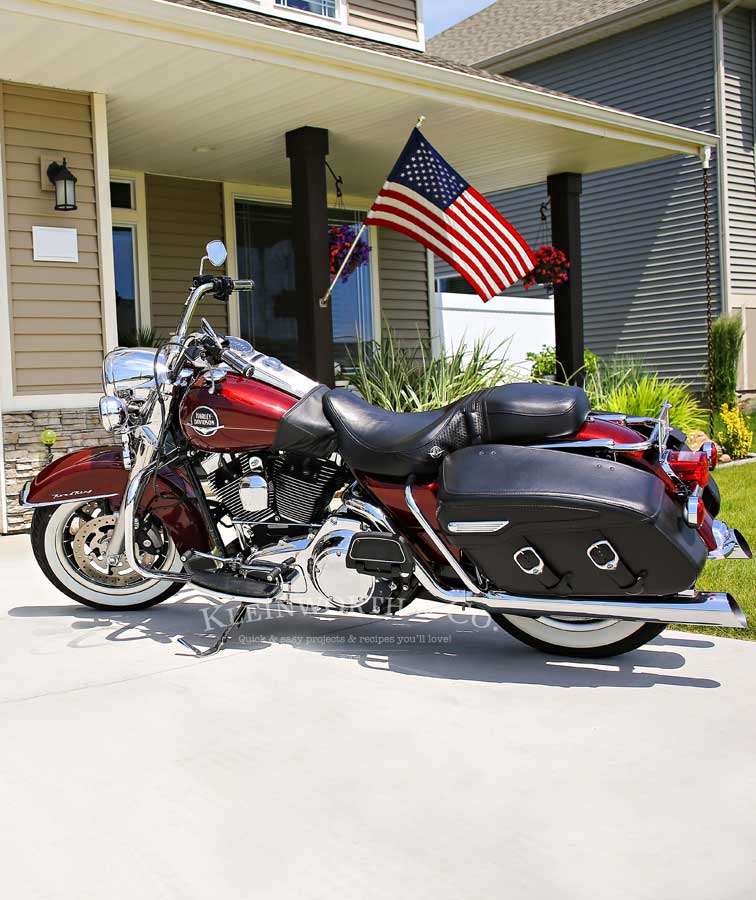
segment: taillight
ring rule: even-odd
[[[675,474],[685,485],[691,491],[698,487],[703,489],[709,481],[710,461],[706,453],[702,451],[671,451],[667,454],[666,461]]]
[[[701,451],[706,455],[710,472],[715,469],[718,463],[718,448],[714,442],[709,441],[704,443],[701,447]]]

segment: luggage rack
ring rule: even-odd
[[[644,452],[655,447],[660,454],[665,452],[670,431],[670,418],[671,402],[665,401],[657,418],[634,416],[617,413],[592,413],[586,421],[598,421],[629,426],[638,425],[652,426],[650,437],[646,440],[637,442],[621,443],[609,438],[605,439],[600,438],[581,441],[573,440],[530,445],[539,449],[579,450],[604,449],[614,452]]]

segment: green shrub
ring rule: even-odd
[[[606,360],[600,359],[595,369],[585,373],[584,388],[589,397],[593,409],[602,410],[617,411],[609,407],[610,398],[619,388],[636,383],[645,375],[641,362],[631,357],[616,357]]]
[[[162,339],[154,327],[140,327],[134,332],[123,338],[119,343],[120,346],[127,347],[157,347],[161,343]]]
[[[532,351],[527,353],[526,358],[532,362],[531,378],[536,381],[557,378],[557,363],[555,346],[543,345],[542,349],[537,352]],[[582,371],[586,376],[598,371],[600,358],[587,348],[584,352],[584,363]],[[558,381],[565,382],[578,373],[565,373],[560,371]]]
[[[744,334],[742,322],[739,313],[728,316],[722,314],[712,325],[711,367],[715,409],[720,409],[724,403],[732,407],[738,402],[736,394],[738,367]]]
[[[661,411],[664,401],[668,399],[671,404],[670,418],[671,424],[687,434],[705,427],[707,420],[704,410],[699,402],[686,386],[672,379],[661,379],[656,375],[643,375],[638,378],[631,378],[609,390],[602,399],[604,401],[598,408],[613,412],[620,412],[638,416],[656,416]]]
[[[426,411],[445,406],[477,390],[518,380],[517,370],[507,361],[508,344],[489,347],[486,340],[478,340],[471,346],[462,343],[451,353],[433,359],[428,342],[420,342],[419,346],[407,347],[397,343],[390,333],[381,342],[359,343],[355,371],[349,380],[367,402],[387,409],[403,412]]]
[[[719,408],[723,427],[716,435],[716,440],[733,459],[745,459],[749,454],[753,439],[753,433],[749,428],[742,414],[737,406],[730,407],[726,402]]]

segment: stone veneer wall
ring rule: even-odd
[[[5,476],[7,496],[8,530],[12,532],[28,529],[31,521],[31,511],[22,509],[18,502],[18,496],[25,482],[35,476],[47,463],[47,449],[40,444],[40,435],[45,428],[52,428],[57,434],[57,441],[52,451],[55,459],[73,450],[94,445],[113,445],[113,438],[104,431],[97,411],[88,409],[73,410],[47,410],[7,413],[2,416],[5,459]]]

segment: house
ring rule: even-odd
[[[568,3],[556,0],[500,0],[428,42],[430,50],[453,60],[646,116],[725,136],[720,150],[713,155],[710,183],[713,263],[712,305],[714,313],[740,310],[746,332],[739,387],[756,392],[756,176],[754,118],[756,57],[754,49],[754,6],[753,0],[590,0]],[[701,389],[705,383],[707,302],[705,270],[704,197],[700,168],[691,160],[678,156],[584,177],[582,201],[582,261],[584,280],[584,322],[586,346],[601,355],[639,358],[651,370],[679,377]],[[495,195],[494,201],[533,240],[538,230],[536,211],[545,196],[541,183]],[[439,266],[439,277],[449,278],[449,270]]]
[[[0,225],[0,405],[2,409],[2,531],[26,525],[16,500],[21,483],[44,463],[47,451],[39,442],[43,428],[58,432],[53,453],[107,439],[95,414],[103,355],[141,328],[171,333],[207,240],[222,237],[229,248],[228,273],[257,280],[257,289],[224,306],[210,303],[202,311],[218,329],[240,334],[324,381],[333,380],[335,363],[347,344],[390,328],[400,341],[415,342],[434,333],[432,260],[420,244],[389,230],[369,234],[374,253],[363,277],[338,289],[333,305],[323,310],[317,302],[328,284],[328,224],[358,221],[369,207],[420,114],[427,115],[426,133],[477,188],[490,192],[550,181],[553,205],[568,226],[579,210],[566,185],[579,175],[683,154],[698,168],[700,154],[718,143],[715,135],[614,109],[425,54],[423,23],[413,0],[0,0]],[[49,177],[64,162],[76,179],[77,209],[62,210]],[[574,328],[573,294],[563,295],[556,319]],[[343,179],[343,201],[338,203],[332,172]]]

